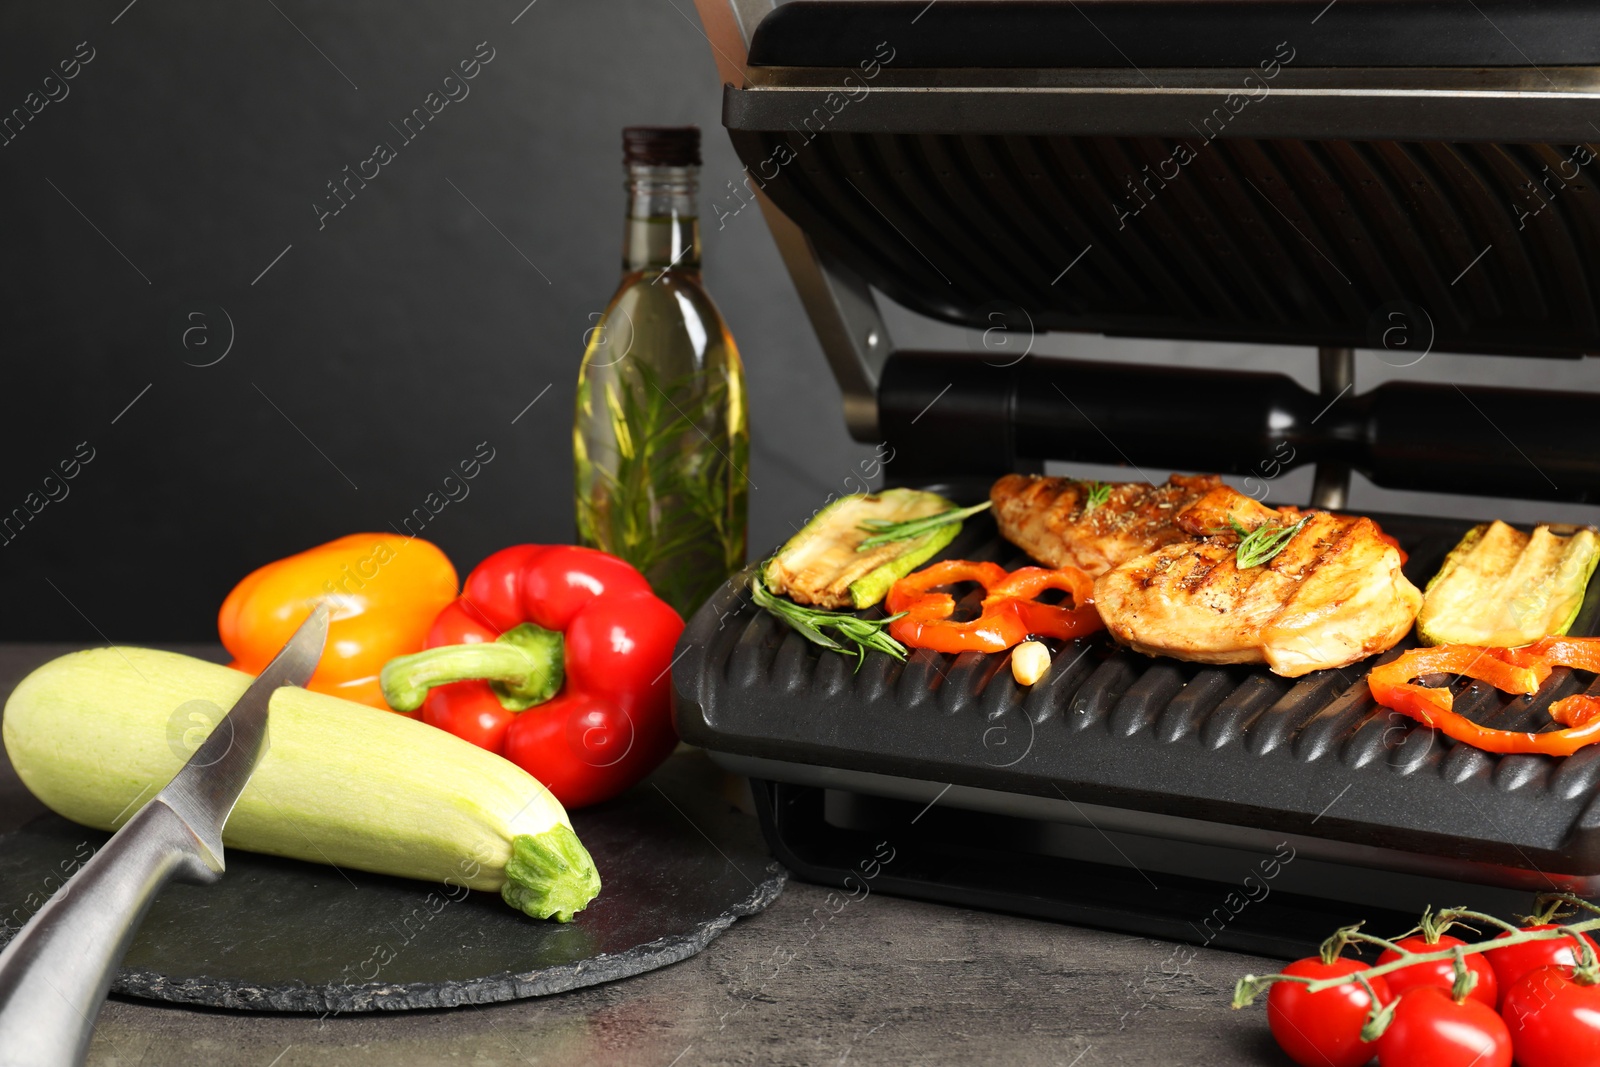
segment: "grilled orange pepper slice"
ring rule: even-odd
[[[889,625],[890,634],[908,646],[949,653],[1004,651],[1032,635],[1070,639],[1104,627],[1092,602],[1093,580],[1077,568],[1048,569],[1029,566],[1010,573],[995,563],[954,560],[937,563],[897,581],[888,594],[886,605],[891,614],[904,614]],[[948,593],[932,592],[938,586],[973,580],[985,588],[980,617],[966,622],[950,621],[956,603]],[[1072,597],[1072,606],[1043,604],[1036,597],[1050,589],[1064,590]]]
[[[1447,689],[1423,687],[1412,679],[1437,672],[1469,676],[1511,693],[1533,694],[1557,664],[1600,673],[1600,638],[1549,637],[1524,648],[1508,649],[1461,645],[1448,645],[1409,650],[1393,661],[1374,668],[1368,676],[1370,690],[1376,702],[1438,729],[1452,738],[1489,752],[1566,756],[1600,739],[1600,700],[1582,695],[1569,696],[1550,707],[1550,717],[1567,728],[1540,733],[1502,730],[1482,726],[1452,710],[1452,695]]]
[[[1559,635],[1545,637],[1523,650],[1552,664],[1565,666],[1600,674],[1600,638],[1578,638]],[[1567,727],[1582,728],[1591,725],[1600,715],[1600,699],[1582,694],[1576,694],[1555,702],[1548,711],[1553,720]]]

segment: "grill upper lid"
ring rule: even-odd
[[[933,68],[1110,67],[1250,67],[1278,41],[1291,40],[1302,50],[1305,65],[1333,67],[1511,67],[1600,64],[1600,5],[1562,0],[1352,0],[1079,0],[1071,4],[1036,0],[854,0],[848,3],[796,0],[780,7],[757,28],[748,53],[751,64],[812,67],[852,67],[884,40],[894,43],[897,65]]]
[[[1600,352],[1600,201],[1593,182],[1599,155],[1600,4],[1509,1],[1476,5],[1399,0],[1063,0],[1059,2],[796,2],[777,9],[757,26],[739,81],[726,86],[723,116],[748,178],[785,217],[774,230],[844,391],[852,433],[864,441],[885,437],[909,457],[928,452],[920,411],[896,430],[879,416],[909,406],[894,387],[912,380],[872,309],[873,289],[916,312],[986,332],[1072,331],[1192,340],[1401,350],[1409,367],[1431,351],[1565,358]],[[1277,408],[1271,409],[1259,439],[1373,472],[1406,450],[1407,488],[1436,489],[1460,455],[1457,439],[1426,441],[1313,419],[1293,434]],[[1014,391],[967,423],[1000,443],[989,473],[1081,452],[1075,433],[1028,437],[1025,421],[1043,403],[1048,425],[1072,424],[1069,401]],[[1562,408],[1538,407],[1495,439],[1548,433],[1556,453],[1595,456],[1600,424]],[[1453,479],[1475,494],[1589,500],[1600,487],[1599,465],[1574,481],[1521,470],[1513,479]],[[1204,438],[1212,413],[1185,403],[1158,410],[1135,389],[1143,414]],[[1502,425],[1531,398],[1504,391],[1472,400],[1474,419]],[[992,377],[1018,362],[983,350],[964,359]],[[1137,462],[1193,470],[1195,457],[1180,451]],[[1336,373],[1324,381],[1324,407],[1352,386]],[[1254,448],[1215,469],[1257,462]]]

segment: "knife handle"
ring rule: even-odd
[[[0,954],[0,1067],[73,1067],[84,1062],[96,1019],[112,980],[138,926],[162,886],[175,875],[208,883],[221,874],[205,861],[206,852],[180,818],[160,799],[143,806],[23,927]]]

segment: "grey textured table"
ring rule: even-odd
[[[1261,1008],[1235,1013],[1226,1006],[1232,983],[1242,972],[1275,970],[1272,961],[1025,919],[871,895],[842,907],[821,888],[794,882],[767,912],[738,922],[700,954],[684,962],[624,981],[540,999],[493,1006],[379,1015],[309,1016],[210,1012],[114,997],[101,1014],[88,1062],[99,1065],[207,1064],[270,1067],[321,1064],[415,1065],[445,1063],[602,1067],[607,1065],[780,1064],[1027,1064],[1093,1067],[1115,1064],[1288,1064],[1270,1042]],[[0,765],[0,833],[22,825],[41,811],[6,763]],[[6,694],[29,669],[67,648],[59,646],[0,645],[0,691]],[[216,659],[217,649],[183,649]]]

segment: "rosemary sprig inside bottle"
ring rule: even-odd
[[[752,596],[754,603],[790,626],[811,642],[824,648],[845,654],[856,653],[858,671],[868,649],[879,651],[904,662],[907,653],[906,647],[883,630],[900,615],[875,620],[862,619],[851,613],[829,611],[802,606],[768,591],[763,576],[764,566],[754,571],[751,582]],[[834,630],[849,647],[823,633],[824,628]]]
[[[1247,569],[1264,564],[1276,557],[1310,520],[1312,516],[1308,514],[1289,527],[1263,523],[1252,531],[1241,524],[1230,514],[1228,518],[1229,527],[1242,538],[1236,550],[1236,566],[1240,569]]]
[[[959,522],[992,506],[992,501],[986,501],[980,504],[965,508],[957,508],[918,518],[896,522],[880,519],[866,519],[860,525],[860,529],[869,531],[872,535],[866,538],[855,547],[857,552],[867,551],[885,544],[912,539],[943,526]]]

